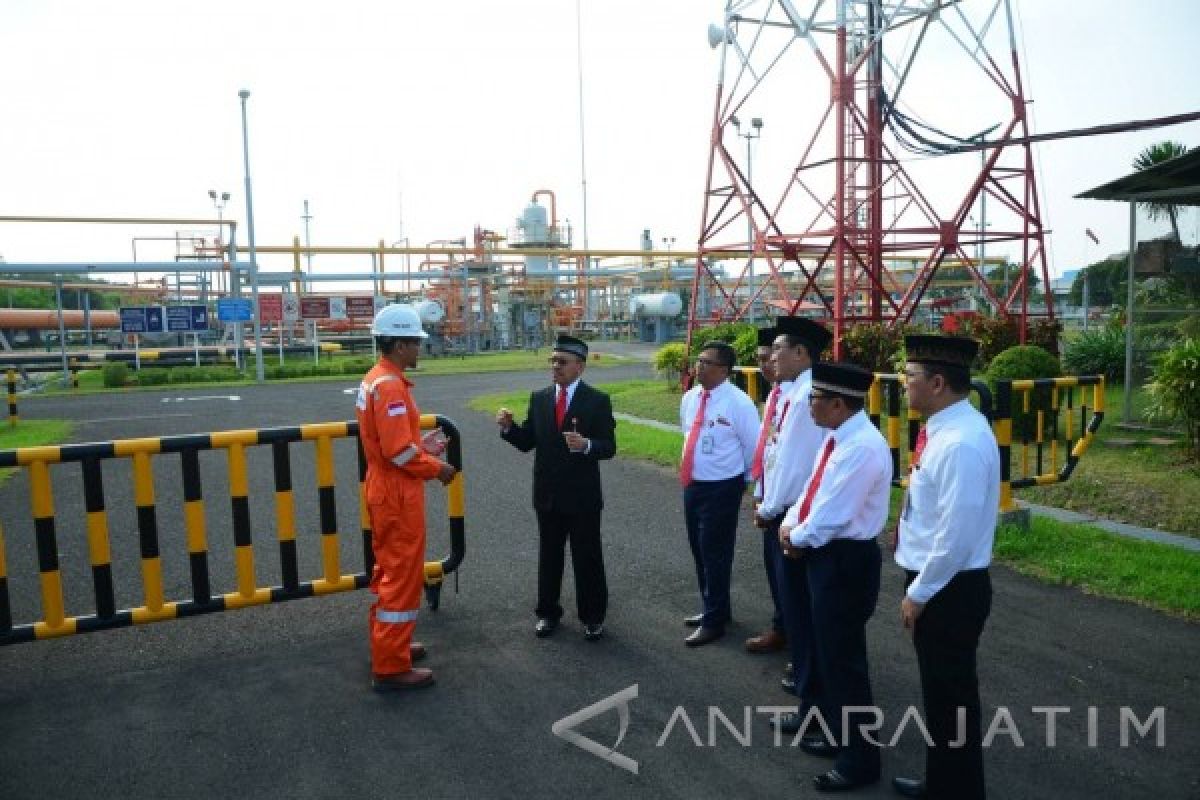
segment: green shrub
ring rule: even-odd
[[[1170,349],[1159,360],[1154,371],[1153,380],[1148,387],[1151,397],[1151,403],[1148,410],[1152,418],[1180,420],[1184,425],[1192,457],[1200,459],[1200,339],[1187,339]]]
[[[681,376],[688,363],[684,345],[680,343],[670,343],[659,349],[654,355],[654,366],[657,371],[664,376],[669,386],[678,383]]]
[[[144,368],[137,373],[137,382],[139,386],[147,386],[166,385],[169,380],[169,368]]]
[[[986,373],[988,382],[994,396],[999,382],[1005,380],[1021,380],[1060,377],[1061,369],[1058,359],[1042,348],[1034,345],[1024,345],[1010,348],[1000,353],[992,360]],[[1032,391],[1028,413],[1024,409],[1023,393],[1012,393],[1013,440],[1018,441],[1025,438],[1033,439],[1036,433],[1037,411],[1045,411],[1044,430],[1049,431],[1056,413],[1051,410],[1051,391],[1048,387]]]
[[[1070,375],[1103,375],[1108,381],[1122,381],[1124,376],[1125,358],[1124,332],[1121,328],[1114,326],[1094,329],[1083,332],[1067,343],[1062,358],[1063,365]]]
[[[893,327],[877,323],[866,323],[856,325],[847,331],[842,339],[842,352],[843,358],[874,372],[893,373],[899,372],[904,348],[904,338],[906,334],[916,332],[915,328],[908,326]]]
[[[103,376],[103,385],[110,388],[123,387],[127,385],[129,378],[129,369],[127,365],[123,363],[112,363],[104,365],[102,372]]]
[[[716,340],[725,342],[733,346],[740,336],[748,331],[752,333],[757,329],[749,323],[724,323],[706,328],[699,328],[693,331],[691,343],[691,359],[699,355],[700,349],[705,342]]]
[[[970,319],[967,327],[967,334],[980,341],[980,348],[975,361],[975,368],[986,371],[994,358],[1020,343],[1020,336],[1018,322],[1015,318],[1001,316],[991,317],[981,316]]]
[[[757,366],[756,352],[758,345],[758,341],[757,330],[752,329],[743,332],[736,338],[732,344],[737,356],[736,363],[745,366]]]

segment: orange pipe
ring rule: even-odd
[[[0,329],[25,329],[58,330],[58,314],[55,310],[37,309],[0,309]],[[90,315],[92,329],[120,329],[119,313],[114,311],[91,311]],[[84,312],[80,310],[63,310],[64,328],[73,330],[85,329]]]

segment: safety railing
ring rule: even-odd
[[[366,460],[358,446],[358,490],[364,571],[352,574],[341,573],[335,492],[333,441],[358,434],[357,422],[334,422],[298,426],[0,450],[0,467],[24,467],[28,473],[42,612],[40,621],[13,625],[4,534],[0,526],[0,645],[148,623],[350,590],[367,586],[373,566],[370,523],[365,501]],[[50,466],[72,462],[81,464],[88,554],[96,612],[85,616],[66,616]],[[111,458],[131,460],[143,603],[137,608],[117,609],[113,581],[111,544],[102,465]],[[183,487],[183,521],[190,573],[191,599],[166,600],[152,459],[178,453]],[[236,578],[234,591],[215,594],[210,582],[208,531],[199,456],[205,450],[226,450]],[[278,542],[281,584],[269,587],[257,586],[250,510],[247,447],[270,445],[274,475],[276,538]],[[427,604],[437,610],[444,577],[457,570],[465,554],[464,494],[460,435],[452,421],[439,415],[421,415],[422,429],[442,428],[448,438],[446,458],[459,471],[447,488],[451,555],[423,565]],[[314,442],[319,518],[321,576],[310,580],[300,580],[290,444]]]

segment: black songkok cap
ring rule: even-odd
[[[874,380],[873,373],[855,364],[844,362],[815,362],[812,367],[812,388],[853,398],[865,398]]]
[[[795,316],[782,316],[775,319],[775,331],[777,335],[782,334],[792,335],[800,339],[807,348],[811,358],[815,361],[831,342],[833,338],[833,334],[821,324],[808,318]]]
[[[969,370],[979,349],[979,342],[971,338],[928,334],[914,334],[905,337],[906,361],[918,363],[930,363],[963,368]]]
[[[559,335],[556,340],[553,347],[554,351],[559,351],[571,354],[576,356],[586,362],[588,355],[588,346],[584,341],[567,335]]]

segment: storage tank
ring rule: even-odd
[[[547,221],[547,210],[535,201],[527,206],[518,222],[518,226],[523,233],[523,242],[529,244],[544,244],[549,243],[549,233]]]
[[[423,325],[430,325],[440,323],[445,317],[445,311],[442,305],[438,300],[430,298],[425,298],[415,303],[413,307],[417,312]]]
[[[631,296],[629,309],[632,316],[674,318],[682,312],[682,301],[677,293],[654,293]]]

